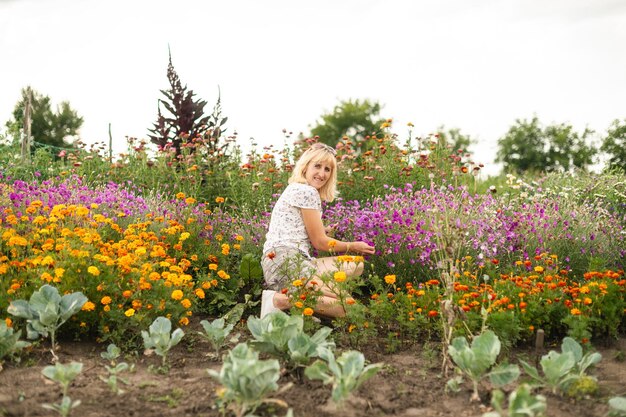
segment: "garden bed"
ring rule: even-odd
[[[123,358],[130,363],[135,363],[134,371],[126,374],[131,385],[121,387],[126,391],[119,395],[112,394],[108,387],[98,376],[106,374],[104,366],[107,362],[99,356],[107,346],[86,342],[62,341],[58,355],[61,363],[76,361],[83,363],[83,370],[70,387],[68,393],[72,399],[80,399],[82,404],[71,414],[85,416],[219,416],[220,412],[215,405],[218,383],[207,374],[206,369],[219,370],[222,361],[207,353],[212,351],[209,343],[194,335],[192,329],[199,329],[194,320],[181,344],[175,347],[169,359],[171,365],[168,373],[155,373],[154,368],[160,364],[160,358],[155,355]],[[470,403],[470,384],[462,386],[461,392],[454,394],[445,392],[446,378],[441,376],[439,343],[431,342],[399,346],[393,354],[386,351],[387,340],[374,341],[360,348],[369,362],[382,362],[386,365],[380,372],[363,384],[352,398],[338,411],[330,400],[330,387],[304,377],[299,379],[292,375],[283,375],[279,381],[281,387],[291,382],[291,388],[273,397],[284,400],[297,416],[381,416],[386,415],[409,416],[480,416],[489,409],[489,388],[483,385],[481,392],[482,403]],[[0,416],[51,416],[52,412],[43,408],[40,404],[58,402],[62,395],[58,385],[46,380],[41,373],[42,369],[51,362],[51,354],[40,345],[24,355],[21,364],[6,363],[5,368],[0,374]],[[605,417],[607,413],[607,399],[625,393],[626,365],[624,358],[626,340],[623,336],[609,346],[596,346],[603,359],[590,373],[598,378],[600,389],[594,397],[575,400],[539,391],[547,397],[547,415],[552,417],[571,416]],[[522,347],[508,353],[511,363],[518,357],[534,363],[536,356],[533,350]],[[260,416],[285,415],[286,409],[276,405],[273,409],[264,408],[257,411]],[[243,339],[248,333],[245,328],[239,328]]]

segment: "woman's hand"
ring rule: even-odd
[[[375,252],[375,247],[370,245],[366,242],[360,241],[356,242],[353,242],[349,244],[349,250],[360,254],[374,254]]]

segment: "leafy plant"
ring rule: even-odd
[[[141,331],[145,349],[154,349],[157,355],[162,356],[162,366],[166,365],[167,356],[171,348],[177,345],[181,340],[184,335],[184,331],[181,328],[171,331],[172,326],[171,322],[168,318],[160,316],[156,318],[149,328],[149,331]]]
[[[119,388],[118,381],[119,381],[129,386],[129,380],[119,377],[119,374],[132,368],[128,363],[124,362],[115,363],[119,357],[121,352],[120,348],[113,344],[108,344],[106,352],[101,352],[101,357],[105,359],[109,360],[111,366],[105,365],[105,368],[108,373],[108,377],[100,376],[100,379],[108,385],[112,392],[118,395],[125,392]]]
[[[492,391],[492,398],[491,403],[496,411],[485,413],[482,417],[540,417],[544,416],[547,407],[546,398],[541,395],[533,395],[530,385],[526,384],[522,384],[509,394],[508,404],[508,408],[505,413],[503,406],[505,398],[505,394],[499,390]]]
[[[238,417],[253,413],[261,404],[271,402],[283,405],[281,401],[264,398],[270,393],[278,389],[277,382],[280,376],[280,365],[276,359],[264,360],[259,360],[259,354],[244,343],[240,343],[225,355],[223,365],[220,371],[208,370],[209,375],[216,379],[224,387],[219,393],[219,403],[223,406],[232,408]]]
[[[333,330],[324,326],[311,336],[303,332],[304,321],[302,316],[291,316],[281,311],[276,311],[266,316],[262,319],[253,316],[248,319],[248,327],[254,339],[250,343],[258,350],[272,355],[288,362],[290,367],[294,368],[307,365],[313,358],[320,357],[323,351],[332,351],[335,347],[335,343],[327,338]]]
[[[197,333],[210,342],[215,351],[215,355],[219,357],[221,347],[222,347],[226,338],[230,334],[234,327],[234,323],[226,324],[225,318],[219,318],[209,322],[203,319],[200,323],[205,331]]]
[[[319,353],[322,360],[317,360],[305,369],[305,375],[312,380],[320,380],[325,384],[333,384],[331,397],[334,402],[339,405],[343,403],[361,384],[374,375],[382,368],[383,364],[378,363],[365,366],[365,359],[362,353],[354,350],[346,351],[337,359],[331,350],[324,350]]]
[[[459,370],[471,380],[473,387],[472,401],[479,401],[478,386],[481,380],[485,377],[489,377],[491,384],[496,387],[501,387],[516,380],[520,374],[519,366],[512,364],[502,365],[492,368],[495,364],[501,348],[501,344],[495,333],[488,329],[473,339],[471,346],[468,343],[465,337],[456,337],[448,348],[449,355]],[[460,380],[456,379],[449,382],[449,386]]]
[[[519,361],[528,375],[541,384],[550,387],[555,394],[558,390],[572,396],[578,396],[576,390],[570,390],[570,387],[577,387],[586,392],[592,392],[596,390],[588,384],[593,383],[597,389],[597,382],[595,378],[586,374],[587,369],[601,361],[601,354],[597,352],[583,354],[582,346],[572,338],[564,337],[561,347],[561,353],[555,351],[551,351],[542,357],[540,363],[544,377],[540,376],[538,370],[533,366],[522,360]]]
[[[27,339],[36,339],[41,336],[46,337],[50,334],[52,355],[56,358],[54,351],[57,347],[56,342],[56,333],[60,326],[64,323],[74,314],[79,311],[88,300],[81,292],[76,292],[60,296],[57,288],[46,284],[31,295],[29,301],[21,300],[12,301],[7,309],[8,313],[27,320]]]
[[[608,402],[609,407],[610,411],[609,411],[608,415],[612,417],[626,417],[626,397],[612,397]]]
[[[73,361],[65,365],[57,362],[55,365],[46,367],[42,370],[42,374],[49,379],[60,384],[62,388],[62,393],[63,397],[61,403],[47,404],[42,404],[43,407],[57,412],[62,416],[68,416],[72,409],[80,405],[81,401],[80,400],[72,401],[67,392],[70,384],[82,370],[83,364],[81,363]]]
[[[11,357],[22,350],[24,348],[30,345],[30,343],[18,340],[21,336],[21,330],[16,332],[12,327],[7,326],[6,321],[0,321],[0,372],[2,369],[2,359],[6,357]]]

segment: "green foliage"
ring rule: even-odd
[[[570,171],[576,168],[584,170],[593,163],[593,158],[597,151],[588,143],[588,139],[593,132],[587,129],[582,133],[575,132],[571,125],[564,124],[542,127],[536,115],[531,121],[518,119],[515,124],[509,130],[506,135],[498,140],[498,149],[495,162],[503,162],[505,171],[513,171],[520,173],[529,171],[533,172]]]
[[[334,402],[339,405],[343,403],[362,383],[376,374],[384,365],[380,363],[372,364],[365,366],[365,358],[361,352],[351,350],[344,352],[337,360],[332,350],[323,350],[320,355],[321,360],[319,359],[305,369],[305,375],[312,380],[320,380],[325,384],[333,384],[331,397]]]
[[[311,135],[319,137],[319,141],[334,147],[344,136],[347,136],[363,146],[365,148],[369,148],[373,145],[365,145],[369,138],[376,138],[385,119],[380,118],[379,114],[382,107],[378,102],[371,102],[367,100],[344,100],[334,107],[333,111],[320,116],[321,120],[311,129]]]
[[[223,365],[220,371],[208,370],[209,375],[216,379],[224,388],[220,394],[218,402],[221,406],[233,408],[236,416],[242,416],[253,413],[262,403],[269,401],[264,398],[270,393],[278,389],[277,382],[280,376],[280,365],[276,359],[264,360],[259,360],[259,354],[244,343],[240,343],[225,355]]]
[[[313,358],[321,357],[322,353],[334,349],[336,344],[327,338],[333,330],[324,326],[311,336],[304,333],[304,320],[302,316],[296,315],[291,316],[281,311],[277,311],[267,315],[262,319],[252,316],[248,318],[248,327],[254,339],[249,343],[259,351],[268,353],[287,362],[290,368],[295,368],[307,365]]]
[[[452,151],[463,150],[464,152],[468,152],[468,148],[473,144],[477,144],[477,140],[472,138],[469,135],[463,134],[459,128],[450,128],[446,129],[443,125],[437,129],[437,133],[439,140],[447,145]]]
[[[123,393],[124,391],[119,388],[118,382],[121,382],[129,386],[129,382],[126,378],[121,378],[119,374],[133,368],[132,366],[125,362],[116,362],[122,351],[114,344],[109,344],[107,347],[107,351],[101,353],[101,357],[109,361],[111,366],[105,365],[105,368],[109,374],[106,376],[100,376],[100,379],[107,384],[112,392],[118,395]]]
[[[34,90],[30,86],[22,89],[22,97],[15,106],[13,113],[13,120],[9,120],[6,124],[8,132],[17,143],[20,139],[24,121],[24,110],[30,94],[31,98],[31,135],[35,143],[52,146],[60,148],[70,148],[73,146],[65,141],[68,136],[75,136],[83,123],[83,118],[79,116],[77,112],[71,108],[69,102],[65,101],[61,102],[56,111],[52,110],[50,96],[44,96],[40,93]]]
[[[47,366],[42,370],[42,374],[49,379],[60,384],[62,388],[62,393],[63,397],[61,403],[49,404],[43,404],[42,407],[55,411],[64,417],[69,415],[72,409],[80,405],[81,401],[80,400],[72,401],[67,394],[68,388],[71,383],[82,370],[84,364],[73,361],[65,365],[58,362],[53,366]]]
[[[603,140],[600,150],[608,155],[608,169],[618,169],[626,173],[626,119],[622,121],[615,119],[607,131],[607,135]]]
[[[511,364],[498,366],[492,369],[500,352],[501,344],[498,338],[493,331],[488,330],[473,339],[471,346],[468,343],[465,337],[456,337],[448,348],[448,352],[451,358],[459,370],[471,380],[473,385],[473,393],[472,400],[479,400],[478,387],[479,382],[485,377],[488,376],[492,385],[496,387],[501,387],[516,380],[519,376],[520,372],[518,366]]]
[[[586,374],[587,369],[601,361],[601,354],[594,352],[584,353],[581,345],[573,339],[569,337],[565,337],[562,342],[561,353],[555,351],[551,351],[542,357],[540,363],[544,377],[540,376],[538,370],[523,360],[519,360],[528,375],[539,383],[552,389],[553,393],[562,392],[576,397],[582,394],[593,392],[597,389],[597,382],[594,377],[591,377]],[[592,388],[593,382],[596,382],[596,387]]]
[[[21,330],[16,331],[11,327],[7,326],[6,322],[0,320],[0,371],[2,368],[2,360],[6,357],[12,358],[24,348],[30,346],[30,343],[18,340],[21,336]]]
[[[626,417],[626,397],[614,397],[608,400],[608,404],[610,410],[608,414],[611,417]]]
[[[541,395],[533,395],[530,385],[526,384],[522,384],[509,394],[508,407],[506,411],[504,409],[505,394],[499,390],[492,391],[492,398],[491,403],[496,411],[483,414],[483,417],[541,417],[545,416],[547,405],[546,398]]]
[[[32,294],[29,301],[23,300],[16,300],[11,302],[7,310],[9,314],[26,319],[27,323],[27,338],[32,340],[50,335],[53,354],[56,347],[56,341],[55,336],[58,329],[64,323],[73,315],[79,311],[88,300],[81,292],[76,292],[60,296],[57,288],[46,284]]]
[[[171,322],[168,318],[160,316],[156,318],[149,328],[149,331],[141,331],[145,349],[154,349],[156,354],[162,357],[162,365],[166,364],[167,356],[172,347],[176,346],[181,340],[184,335],[183,329],[177,329],[172,332],[172,326]]]
[[[215,352],[216,356],[219,356],[221,347],[222,347],[226,338],[230,334],[234,327],[234,323],[226,324],[224,318],[219,318],[210,322],[206,320],[202,320],[200,323],[205,331],[197,333],[210,342]]]

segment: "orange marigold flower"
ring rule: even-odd
[[[329,240],[328,245],[329,250],[334,248],[336,246],[337,242],[336,240]]]
[[[582,314],[581,310],[577,309],[578,308],[574,308],[570,310],[570,313],[573,315],[580,315]]]
[[[191,307],[192,304],[190,300],[186,298],[182,300],[181,303],[182,306],[187,309]]]
[[[220,196],[216,197],[215,202],[219,204],[220,203],[222,203],[226,200],[222,197],[218,197]]]
[[[345,272],[343,271],[338,271],[336,272],[335,272],[333,277],[336,282],[343,282],[346,280],[347,276]]]
[[[302,308],[303,307],[303,303],[300,301],[298,301],[294,303],[294,306],[298,308]]]
[[[103,296],[101,300],[101,304],[106,305],[110,304],[112,301],[111,297],[109,296]]]
[[[268,253],[267,256],[268,259],[273,260],[275,258],[276,254],[274,251],[272,251]]]
[[[390,285],[394,284],[396,281],[396,275],[386,275],[384,278],[385,282]]]
[[[82,306],[81,310],[86,311],[91,311],[95,310],[95,305],[93,302],[89,301],[88,301]]]
[[[171,298],[175,300],[180,300],[182,299],[184,294],[183,293],[182,291],[177,289],[178,290],[174,290],[171,294]]]
[[[186,317],[184,317],[180,319],[179,322],[180,325],[187,326],[189,323],[189,319]]]
[[[312,308],[308,307],[303,310],[303,315],[308,316],[312,316],[314,312],[314,310]]]
[[[434,310],[430,310],[428,313],[428,317],[436,317],[438,314],[438,312]]]
[[[122,294],[123,297],[126,298],[130,298],[132,295],[133,294],[132,291],[128,290],[125,290]]]
[[[205,298],[205,294],[202,288],[198,288],[195,290],[195,294],[198,298],[203,299]]]
[[[12,322],[11,318],[7,318],[9,317],[5,318],[5,322],[7,326],[8,327],[12,327],[13,322]]]

